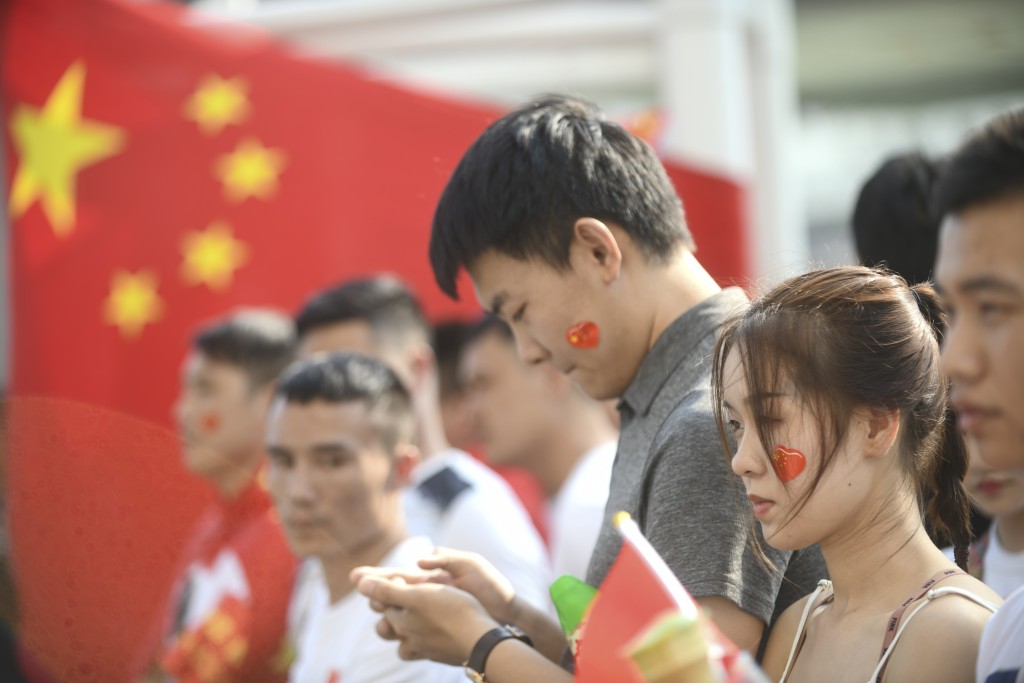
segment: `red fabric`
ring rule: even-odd
[[[164,667],[177,681],[199,683],[276,683],[286,679],[287,649],[286,631],[287,611],[297,566],[266,490],[259,477],[232,501],[221,501],[210,507],[198,526],[187,556],[188,563],[210,567],[223,552],[235,553],[242,567],[249,590],[248,600],[239,600],[233,596],[226,596],[218,609],[200,624],[183,631],[174,642],[167,645],[159,657]],[[167,610],[158,623],[162,626],[149,642],[142,643],[136,662],[147,663],[158,658],[156,652],[159,642],[173,624],[180,600],[180,590],[167,605]],[[218,626],[230,620],[233,634],[227,637]],[[244,646],[243,655],[233,649]]]
[[[301,57],[250,28],[205,28],[182,6],[126,0],[11,0],[4,4],[0,37],[0,90],[11,228],[13,395],[10,460],[11,537],[22,605],[22,638],[34,657],[65,681],[111,683],[132,680],[131,657],[166,599],[174,575],[175,559],[211,492],[182,468],[176,437],[166,429],[190,335],[198,323],[238,305],[271,305],[292,312],[311,291],[349,277],[387,269],[412,284],[432,319],[475,316],[477,307],[467,286],[460,303],[449,301],[435,287],[426,254],[431,218],[439,193],[465,148],[501,112],[382,85],[355,69]],[[702,260],[720,280],[745,275],[741,188],[727,181],[680,168],[670,168],[687,205]],[[26,139],[69,117],[104,141],[53,188],[46,168],[35,168]],[[214,132],[187,115],[197,89],[211,76],[242,81],[249,114]],[[255,146],[266,149],[279,168],[271,189],[245,198],[229,192],[222,180],[226,156]],[[198,279],[183,258],[199,237],[226,239],[236,262],[225,274]],[[140,300],[112,298],[112,290],[129,284],[156,294],[141,325],[111,324]],[[62,158],[73,146],[54,144],[40,159]]]
[[[576,680],[580,683],[645,683],[639,671],[629,658],[623,652],[624,647],[646,628],[652,625],[656,617],[675,608],[676,604],[644,560],[628,542],[624,542],[617,558],[593,600],[583,625],[576,655]]]
[[[594,598],[582,623],[575,659],[577,683],[648,683],[627,653],[627,646],[668,612],[678,612],[681,605],[694,606],[693,598],[683,589],[678,603],[642,553],[628,538],[623,541],[620,553]],[[704,619],[701,625],[706,643],[716,643],[723,657],[722,663],[728,673],[728,680],[737,683],[743,679],[741,672],[729,670],[738,651],[736,646],[723,636],[711,621]],[[646,553],[656,556],[656,551],[647,543]]]

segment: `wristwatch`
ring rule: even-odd
[[[519,640],[532,647],[532,641],[524,632],[514,626],[506,625],[496,627],[487,632],[477,641],[468,659],[464,664],[466,676],[475,683],[487,683],[485,672],[486,660],[495,646],[503,640],[514,638]]]

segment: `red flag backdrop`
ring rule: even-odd
[[[425,253],[435,201],[464,149],[500,112],[381,85],[353,68],[306,59],[246,27],[202,29],[180,7],[120,0],[16,0],[7,3],[0,38],[8,209],[12,234],[13,348],[11,439],[8,491],[15,568],[21,591],[23,639],[62,680],[112,683],[131,679],[127,654],[167,591],[174,569],[171,558],[209,493],[182,470],[168,424],[181,361],[196,323],[239,305],[275,306],[291,312],[312,290],[347,277],[383,270],[398,273],[419,292],[431,317],[467,316],[476,310],[471,295],[452,303],[436,290]],[[725,180],[671,165],[705,264],[720,280],[746,275],[742,188]],[[22,396],[61,400],[22,402]]]

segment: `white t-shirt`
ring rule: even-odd
[[[1012,594],[986,625],[982,636],[976,670],[976,683],[1024,683],[1024,586]]]
[[[551,550],[553,571],[555,578],[567,574],[585,581],[587,567],[602,525],[609,490],[612,467],[618,443],[613,441],[591,449],[579,460],[550,504]]]
[[[321,571],[313,564],[312,569],[306,573],[294,598],[302,603],[295,611],[303,612],[298,624],[297,657],[289,672],[289,683],[455,683],[465,680],[463,669],[423,660],[407,662],[398,658],[398,643],[381,639],[374,628],[381,615],[372,610],[366,597],[354,590],[336,603],[329,605],[329,592]],[[402,541],[380,562],[380,566],[415,567],[416,561],[432,551],[433,545],[426,537],[414,537]]]
[[[983,581],[1005,599],[1012,593],[1024,585],[1024,552],[1009,552],[999,544],[996,519],[989,532],[989,541],[983,559]],[[1024,643],[1020,643],[1023,651]]]
[[[429,457],[415,469],[412,476],[413,484],[404,496],[407,525],[411,533],[425,535],[441,546],[478,553],[487,559],[509,580],[519,596],[535,606],[549,611],[548,588],[552,579],[549,560],[542,541],[522,504],[508,484],[498,474],[463,451],[450,449]]]

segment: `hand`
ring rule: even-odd
[[[442,581],[473,595],[487,611],[493,619],[501,623],[515,624],[518,611],[518,606],[514,589],[508,579],[497,570],[491,563],[479,554],[445,548],[436,548],[431,556],[421,559],[418,563],[421,568],[434,577],[434,581]]]
[[[478,554],[438,547],[431,556],[421,559],[418,563],[423,571],[386,567],[359,567],[351,572],[350,577],[355,584],[364,576],[374,576],[394,580],[401,580],[408,584],[435,583],[453,586],[473,595],[487,611],[493,619],[501,623],[514,624],[520,609],[511,583],[488,561]]]
[[[357,583],[357,589],[371,600],[371,607],[384,615],[376,627],[381,638],[400,641],[399,655],[403,660],[425,658],[452,665],[462,665],[468,658],[473,647],[482,635],[497,625],[473,596],[454,587],[431,582],[410,584],[399,578],[389,578],[368,572]]]

